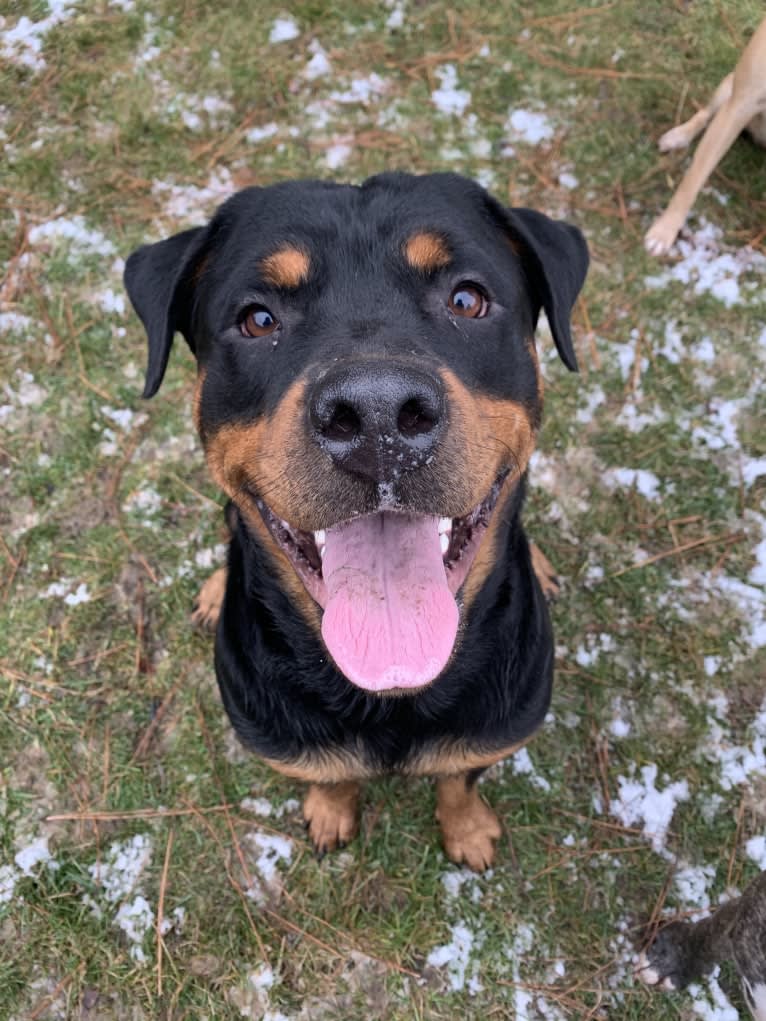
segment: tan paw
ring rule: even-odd
[[[645,236],[644,245],[647,252],[656,257],[666,255],[674,243],[684,222],[666,211],[653,224]]]
[[[665,152],[688,147],[697,133],[691,128],[688,123],[679,125],[669,130],[662,135],[658,141],[658,146],[661,152]]]
[[[464,776],[439,781],[438,793],[437,816],[440,825],[445,852],[451,860],[458,864],[464,864],[474,871],[483,871],[492,865],[495,853],[495,843],[501,836],[502,830],[496,815],[480,797],[474,787],[466,791]],[[463,787],[462,797],[457,784]]]
[[[320,856],[340,846],[344,845],[354,838],[358,829],[358,807],[359,785],[353,782],[322,785],[312,784],[309,788],[303,804],[303,813],[314,848]]]
[[[530,548],[532,566],[545,598],[548,603],[554,602],[560,594],[561,589],[560,582],[551,563],[535,543],[531,541]]]
[[[194,626],[210,633],[215,632],[220,614],[226,585],[227,568],[219,568],[203,584],[198,596],[193,605],[191,618]]]

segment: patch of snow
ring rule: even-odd
[[[117,925],[125,934],[131,944],[129,951],[131,958],[138,963],[146,963],[147,958],[142,946],[146,934],[152,930],[154,923],[154,914],[147,900],[140,893],[131,901],[126,901],[121,904],[114,920]]]
[[[405,19],[404,8],[403,4],[397,2],[386,20],[385,25],[389,30],[394,30],[402,27]]]
[[[135,888],[152,855],[152,840],[148,834],[138,834],[124,841],[112,843],[101,860],[89,866],[88,870],[94,881],[102,890],[104,898],[111,904],[124,900]]]
[[[745,851],[749,859],[756,863],[761,870],[766,870],[766,835],[756,835],[748,840],[745,845]]]
[[[33,871],[38,864],[50,864],[53,860],[48,848],[48,837],[41,837],[32,842],[32,843],[15,854],[14,860],[22,875],[27,876],[31,876]]]
[[[385,93],[388,87],[387,82],[373,71],[369,76],[352,79],[348,88],[342,91],[335,91],[331,93],[329,98],[334,102],[344,104],[358,104],[367,105],[376,100]]]
[[[675,889],[682,907],[706,909],[710,907],[709,887],[715,878],[716,870],[714,865],[692,866],[694,865],[686,864],[677,870],[673,880]]]
[[[42,52],[45,37],[50,30],[72,16],[78,0],[48,0],[48,16],[35,22],[26,16],[22,16],[12,27],[8,27],[8,19],[0,16],[0,59],[28,68],[34,72],[41,72],[46,65]]]
[[[64,604],[71,606],[75,606],[91,601],[91,596],[85,583],[80,583],[75,591],[75,592],[67,594],[64,598]]]
[[[614,652],[615,648],[615,642],[613,636],[605,633],[595,635],[591,635],[587,636],[585,645],[579,646],[575,653],[575,662],[584,668],[588,668],[594,665],[603,652],[607,654]]]
[[[533,146],[550,139],[554,136],[554,129],[549,119],[544,113],[519,108],[510,111],[505,128],[512,141],[520,141]]]
[[[643,469],[621,468],[611,468],[604,473],[604,481],[608,488],[613,489],[619,487],[626,488],[635,488],[639,494],[648,500],[657,500],[660,495],[660,480],[653,472]]]
[[[182,224],[197,224],[208,219],[214,208],[231,195],[235,190],[230,171],[222,166],[210,174],[207,184],[201,187],[190,185],[183,186],[165,182],[155,182],[152,189],[154,195],[164,201],[163,219]]]
[[[479,943],[463,921],[451,926],[451,941],[432,950],[427,957],[427,964],[433,967],[446,969],[449,988],[453,991],[461,991],[467,987],[469,992],[473,994],[482,988],[477,977],[479,962],[474,963],[472,976],[466,981],[472,950]]]
[[[740,278],[745,274],[752,272],[763,273],[766,266],[766,257],[749,246],[725,250],[722,241],[723,230],[703,220],[696,231],[685,231],[676,243],[675,249],[680,253],[681,259],[672,266],[655,275],[646,278],[645,283],[649,288],[663,288],[676,281],[692,287],[696,294],[708,293],[728,307],[741,303]]]
[[[558,181],[561,186],[569,190],[575,190],[579,185],[579,180],[574,174],[565,171],[559,174]]]
[[[329,146],[325,151],[324,158],[326,166],[331,170],[335,170],[346,164],[353,152],[353,146],[348,142],[338,142]]]
[[[12,333],[44,335],[46,331],[42,325],[28,316],[10,311],[5,312],[0,312],[0,335]]]
[[[269,36],[269,43],[274,44],[290,41],[299,37],[301,33],[300,29],[295,21],[289,17],[281,17],[274,20]]]
[[[252,144],[256,144],[277,134],[279,130],[279,125],[275,122],[269,122],[269,123],[251,128],[245,135],[245,140]]]
[[[469,91],[457,88],[458,82],[457,71],[454,65],[448,64],[435,68],[435,74],[439,81],[439,88],[433,91],[431,95],[432,102],[441,113],[447,115],[462,115],[471,102],[471,95]]]
[[[719,767],[719,782],[722,788],[727,791],[748,782],[751,776],[766,776],[766,701],[750,726],[752,737],[751,743],[740,745],[732,742],[725,720],[725,703],[720,703],[716,700],[710,700],[709,705],[711,712],[708,716],[708,733],[701,747],[703,755]]]
[[[706,1021],[739,1021],[740,1015],[721,988],[718,981],[720,968],[716,967],[707,980],[707,986],[705,990],[698,982],[688,985],[688,993],[693,999],[692,1009],[696,1015]]]
[[[650,763],[640,769],[640,779],[635,779],[632,769],[630,777],[618,776],[619,795],[611,801],[611,814],[618,818],[623,825],[629,827],[643,821],[643,832],[651,841],[653,849],[657,853],[663,851],[668,830],[677,804],[688,799],[689,795],[688,785],[686,779],[670,784],[660,791],[656,786],[658,770],[656,764]]]
[[[512,756],[509,760],[512,769],[515,775],[522,775],[527,777],[532,786],[546,792],[551,791],[551,786],[548,780],[537,772],[532,762],[530,755],[526,748],[522,748]]]
[[[88,227],[83,217],[78,215],[70,218],[60,217],[39,224],[31,228],[27,234],[30,245],[35,246],[48,241],[54,245],[65,243],[76,253],[86,255],[113,256],[116,251],[114,244],[99,231]]]
[[[145,485],[129,494],[123,503],[122,508],[126,513],[141,513],[147,515],[154,515],[161,509],[163,500],[160,494],[150,486]]]
[[[449,870],[440,876],[448,901],[458,900],[463,894],[463,887],[473,903],[479,903],[482,898],[482,892],[479,875],[466,868]],[[484,873],[484,878],[491,878],[491,870]]]
[[[91,300],[96,304],[104,311],[111,314],[116,314],[120,316],[124,316],[126,311],[126,305],[125,296],[121,293],[117,293],[111,288],[107,288],[91,295]]]
[[[312,81],[331,73],[332,66],[325,50],[317,40],[313,40],[311,47],[313,54],[303,71],[303,77],[310,81]]]

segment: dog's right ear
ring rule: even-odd
[[[144,326],[148,337],[148,359],[143,398],[150,398],[157,392],[164,376],[175,331],[181,332],[193,352],[194,344],[191,328],[192,276],[201,253],[207,229],[200,227],[187,230],[158,243],[142,246],[132,253],[125,264],[124,284],[132,304]]]

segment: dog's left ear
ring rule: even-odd
[[[540,308],[544,308],[559,355],[569,370],[577,372],[577,361],[571,336],[570,317],[572,309],[586,277],[589,261],[587,244],[579,229],[569,224],[554,220],[539,212],[524,208],[505,208],[504,213],[512,237],[521,243],[521,259],[536,302],[534,313],[536,323]]]
[[[150,398],[157,392],[164,376],[175,331],[181,331],[193,352],[194,344],[191,327],[192,277],[208,229],[200,227],[187,230],[158,243],[142,246],[131,254],[126,263],[124,274],[124,284],[132,303],[146,330],[148,341],[148,359],[143,398]]]

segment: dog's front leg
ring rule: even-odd
[[[358,828],[358,804],[361,785],[355,781],[343,781],[335,783],[315,783],[310,785],[304,801],[303,812],[308,831],[316,852],[321,856],[337,847],[342,847],[356,835]]]
[[[479,771],[473,770],[437,779],[437,805],[436,814],[441,830],[445,850],[449,858],[459,864],[464,863],[474,871],[483,871],[492,864],[495,852],[495,843],[501,835],[502,830],[496,815],[480,796],[477,787]]]

